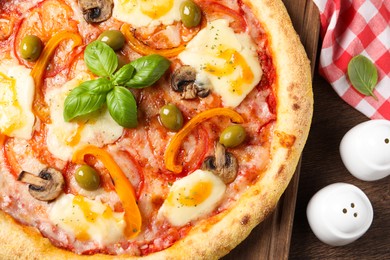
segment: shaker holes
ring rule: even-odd
[[[347,214],[348,210],[345,208],[343,208],[342,212],[345,214]],[[354,208],[355,206],[354,202],[353,204],[352,202],[350,205],[351,208]],[[358,215],[358,213],[356,212],[352,215],[356,218]]]

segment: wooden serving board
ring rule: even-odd
[[[274,212],[264,221],[253,230],[246,240],[224,257],[223,260],[243,259],[247,260],[268,259],[288,259],[294,216],[298,188],[300,169],[300,162],[296,171],[288,187],[282,196]],[[317,50],[320,24],[318,10],[312,0],[283,0],[292,20],[295,29],[299,35],[311,62],[312,75],[314,71]]]

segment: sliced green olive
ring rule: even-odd
[[[246,133],[244,128],[240,125],[231,125],[224,129],[220,136],[219,141],[222,144],[226,147],[235,147],[239,145],[244,141],[246,137]]]
[[[41,53],[43,48],[43,44],[40,38],[34,35],[26,35],[22,40],[20,46],[20,53],[22,58],[27,60],[30,61],[36,61],[39,57]]]
[[[195,27],[195,26],[199,25],[202,16],[200,7],[195,3],[191,0],[185,0],[180,6],[180,11],[181,19],[184,25],[185,26],[189,28]]]
[[[92,191],[98,189],[100,185],[100,177],[97,171],[91,167],[87,165],[83,165],[78,168],[75,173],[75,177],[76,181],[80,187],[86,190]]]
[[[105,43],[111,47],[112,49],[116,51],[120,49],[124,46],[125,40],[125,38],[121,31],[117,30],[105,30],[97,39]]]
[[[181,111],[173,104],[167,104],[161,108],[159,113],[160,115],[160,121],[164,127],[165,126],[168,129],[172,131],[177,131],[181,129],[183,125],[183,117]]]

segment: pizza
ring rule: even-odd
[[[0,257],[4,259],[54,259],[58,256],[75,259],[87,257],[106,258],[174,258],[205,259],[222,257],[247,237],[252,229],[271,213],[294,173],[308,134],[312,115],[312,98],[310,64],[281,0],[223,0],[219,1],[183,0],[148,1],[126,0],[2,0],[0,6],[0,241]]]

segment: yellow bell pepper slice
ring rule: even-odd
[[[47,66],[54,54],[54,52],[58,46],[62,41],[70,38],[73,42],[72,48],[81,45],[83,43],[82,39],[80,35],[76,33],[67,31],[61,31],[54,35],[48,42],[44,48],[42,53],[36,63],[31,72],[31,76],[33,77],[35,85],[35,99],[33,105],[33,110],[40,120],[44,122],[49,123],[49,109],[47,105],[44,100],[43,94],[41,89],[44,72]]]
[[[135,37],[128,24],[123,24],[120,29],[121,31],[124,35],[130,47],[135,51],[143,55],[158,54],[167,58],[174,57],[181,53],[185,48],[185,44],[182,44],[177,47],[172,48],[168,49],[157,49],[150,47],[139,40]]]
[[[245,121],[240,114],[229,108],[216,108],[207,110],[198,114],[191,119],[182,129],[173,136],[168,145],[164,156],[164,160],[166,168],[167,169],[175,173],[181,173],[183,169],[182,165],[176,164],[175,161],[180,147],[183,141],[188,134],[197,126],[204,121],[213,117],[220,116],[225,116],[230,118],[233,122],[238,123],[242,123]]]
[[[132,185],[126,176],[108,152],[105,150],[92,145],[87,145],[80,149],[75,152],[72,159],[73,162],[79,164],[85,164],[84,156],[88,154],[94,156],[97,160],[101,161],[109,172],[114,184],[115,190],[121,202],[124,209],[124,218],[126,223],[125,234],[128,238],[132,238],[137,236],[141,230],[142,218],[136,201],[136,197],[134,189]]]

